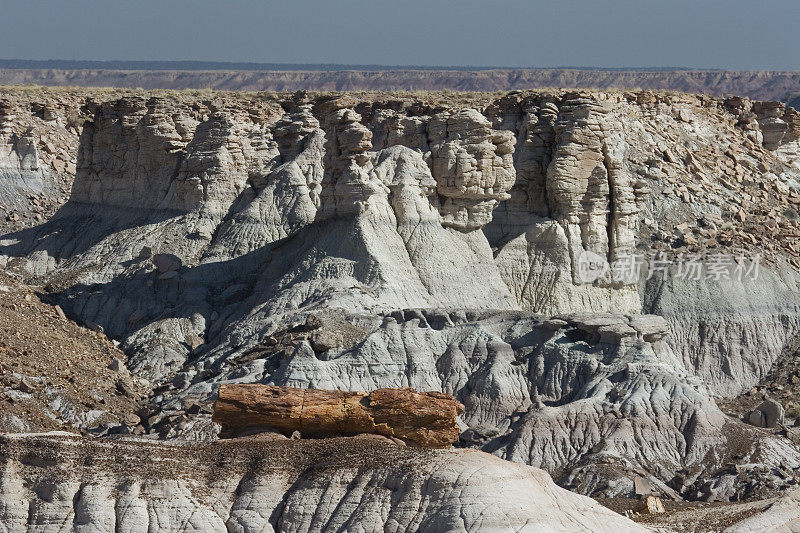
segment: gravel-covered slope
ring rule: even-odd
[[[26,432],[56,429],[76,431],[98,428],[108,429],[139,420],[135,413],[150,393],[149,384],[131,375],[124,364],[125,356],[106,336],[73,323],[61,310],[46,302],[30,288],[0,272],[0,432]]]

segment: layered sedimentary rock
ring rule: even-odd
[[[421,446],[447,449],[457,440],[461,432],[456,418],[464,412],[464,406],[448,395],[435,392],[419,393],[410,388],[378,389],[370,393],[321,390],[251,384],[227,384],[219,386],[213,420],[221,425],[223,431],[231,434],[261,427],[272,428],[291,435],[296,431],[308,437],[318,437],[361,434],[373,434],[404,439]]]
[[[461,443],[550,470],[562,484],[593,495],[632,494],[634,476],[647,477],[665,493],[708,499],[746,498],[791,485],[800,456],[790,441],[722,414],[712,397],[737,395],[762,379],[800,331],[798,193],[793,113],[783,108],[736,99],[642,92],[553,91],[488,96],[290,95],[131,96],[88,103],[72,197],[46,225],[5,236],[0,245],[4,265],[43,285],[77,319],[99,325],[128,352],[131,369],[154,384],[150,408],[137,430],[175,438],[214,439],[218,430],[207,416],[187,416],[191,405],[213,401],[220,384],[235,382],[353,391],[405,386],[451,394],[465,405]],[[758,276],[707,276],[686,276],[679,262],[693,255],[740,254],[751,267],[760,252]],[[622,268],[635,253],[653,262],[652,254],[667,253],[667,267],[638,275]],[[601,276],[585,278],[585,259],[607,266]]]
[[[547,319],[519,312],[407,310],[369,321],[351,317],[361,327],[331,345],[319,345],[323,332],[344,329],[326,315],[313,319],[323,325],[309,331],[280,331],[267,346],[258,347],[247,356],[227,362],[218,357],[203,358],[181,378],[195,383],[164,404],[164,419],[153,428],[163,434],[199,438],[215,431],[210,419],[191,416],[177,433],[167,421],[188,402],[205,401],[214,394],[215,383],[265,383],[315,389],[372,390],[408,385],[418,390],[443,391],[456,397],[465,407],[460,445],[479,447],[510,460],[537,465],[553,473],[560,484],[585,493],[608,496],[632,495],[634,477],[645,476],[667,494],[706,499],[740,499],[770,492],[769,485],[788,487],[794,482],[793,465],[800,465],[800,455],[790,443],[776,436],[764,434],[724,415],[709,398],[708,387],[684,366],[665,341],[668,326],[660,316],[600,314],[573,314]],[[742,462],[735,476],[729,476],[729,462]],[[216,378],[196,380],[213,368]],[[774,474],[762,474],[767,464]]]
[[[556,487],[545,472],[528,466],[516,465],[477,451],[426,451],[366,440],[341,438],[315,441],[264,441],[245,439],[202,445],[155,443],[144,440],[92,441],[64,434],[32,436],[0,436],[0,521],[7,532],[96,531],[317,531],[321,530],[404,531],[646,531],[631,521],[586,498]]]
[[[54,98],[41,99],[32,94],[25,93],[6,98],[0,95],[0,186],[0,230],[5,233],[14,229],[40,224],[52,215],[56,208],[66,202],[75,172],[79,129],[84,119],[80,111],[80,97],[76,94],[64,94]]]

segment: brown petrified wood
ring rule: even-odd
[[[319,437],[370,433],[399,438],[426,447],[449,447],[461,434],[455,418],[464,411],[464,406],[449,395],[437,392],[418,392],[410,388],[378,389],[370,393],[304,389],[256,384],[228,384],[220,386],[212,420],[221,424],[224,436],[234,435],[253,428],[270,427],[288,435],[298,430],[305,437]]]

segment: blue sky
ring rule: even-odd
[[[278,2],[249,0],[135,0],[0,0],[0,59],[179,60],[410,65],[656,67],[680,66],[705,68],[800,70],[800,1],[757,0],[606,0],[496,1],[452,0],[315,0]]]

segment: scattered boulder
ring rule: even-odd
[[[324,324],[322,319],[318,315],[311,313],[306,318],[305,326],[307,330],[315,330],[321,328]]]
[[[663,502],[658,497],[650,495],[642,499],[639,506],[637,512],[645,514],[661,514],[666,512]]]
[[[185,335],[184,342],[193,350],[194,350],[201,346],[205,343],[204,339],[198,335],[192,333]]]
[[[187,387],[191,384],[192,377],[189,373],[185,372],[178,372],[172,377],[171,383],[178,389],[183,389]]]
[[[116,389],[118,393],[124,396],[131,398],[135,396],[135,392],[131,385],[124,380],[120,379],[116,381]]]
[[[193,400],[189,400],[184,403],[184,409],[187,414],[194,415],[200,413],[202,406],[201,404]]]
[[[342,337],[339,333],[325,329],[321,329],[313,332],[310,338],[311,344],[315,352],[325,352],[342,344]]]
[[[124,362],[118,357],[114,357],[108,367],[110,369],[113,371],[118,372],[122,371],[127,368]]]
[[[91,321],[87,320],[85,322],[85,326],[89,329],[97,333],[104,333],[104,328],[101,326]]]
[[[759,427],[768,428],[774,428],[783,423],[785,411],[782,405],[776,401],[771,399],[766,399],[754,409],[747,414],[746,419],[749,424]]]
[[[144,246],[140,251],[138,258],[143,260],[146,259],[150,259],[152,256],[152,248],[149,246]]]
[[[170,272],[179,270],[182,266],[182,262],[180,258],[173,254],[165,254],[157,254],[153,256],[152,260],[158,271],[162,275]]]
[[[764,413],[756,409],[748,413],[746,417],[746,421],[750,424],[759,427],[766,427],[765,416],[764,418]]]
[[[640,476],[634,477],[634,492],[636,496],[646,496],[653,495],[655,492],[654,488],[649,480]]]
[[[26,378],[22,378],[19,383],[18,388],[21,392],[29,394],[33,393],[36,389],[34,385],[30,383]]]

